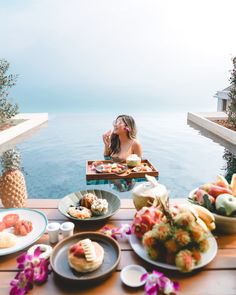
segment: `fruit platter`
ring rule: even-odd
[[[43,233],[45,232],[48,221],[45,215],[41,211],[20,208],[0,210],[0,257],[9,254],[14,253],[23,249],[30,245],[40,238]]]
[[[131,226],[132,232],[130,239],[131,246],[136,253],[138,255],[148,262],[158,266],[183,272],[190,272],[195,269],[203,267],[211,261],[215,256],[217,252],[217,243],[210,230],[214,229],[214,217],[210,211],[199,208],[195,208],[189,204],[176,204],[170,205],[167,197],[164,202],[161,198],[158,206],[144,207],[136,212]]]
[[[92,161],[92,160],[87,161],[86,170],[86,180],[114,179],[125,178],[144,178],[146,174],[156,177],[157,177],[159,173],[158,172],[152,164],[147,160],[146,159],[142,159],[138,166],[133,167],[129,165],[126,163],[116,163],[111,160],[96,160]]]
[[[93,164],[95,165],[95,170],[99,173],[108,173],[121,174],[125,172],[128,168],[128,167],[129,166],[118,163],[102,163],[98,165]]]
[[[216,226],[216,230],[226,234],[236,233],[236,173],[232,177],[230,184],[223,175],[218,175],[215,181],[211,183],[206,183],[197,188],[193,190],[189,193],[189,201],[197,206],[200,206],[205,209],[205,208],[212,212],[215,218]]]

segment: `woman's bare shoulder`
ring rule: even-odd
[[[141,145],[139,140],[137,139],[133,139],[133,144],[132,142],[133,147],[140,147]]]
[[[142,157],[142,148],[140,143],[138,139],[134,139],[133,142],[132,147],[132,151],[133,153],[138,155],[138,156]]]

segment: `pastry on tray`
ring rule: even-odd
[[[128,165],[117,163],[106,163],[99,165],[96,167],[96,171],[99,173],[115,173],[120,174],[126,171],[128,167],[126,166]]]
[[[133,168],[132,171],[135,172],[152,172],[152,168],[146,163],[144,163],[140,165]]]
[[[94,271],[100,267],[102,265],[104,257],[104,251],[103,247],[96,242],[90,240],[89,238],[81,240],[79,242],[71,246],[68,251],[68,260],[70,267],[77,271],[78,272],[85,273]]]

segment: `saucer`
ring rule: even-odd
[[[126,285],[130,287],[139,287],[145,284],[145,281],[141,281],[141,276],[146,273],[147,273],[146,269],[139,265],[136,265],[132,264],[134,265],[129,265],[123,268],[120,275],[121,277],[122,282]]]

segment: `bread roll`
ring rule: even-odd
[[[0,248],[9,248],[15,245],[17,241],[17,237],[14,234],[6,232],[1,232],[0,235]]]

